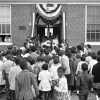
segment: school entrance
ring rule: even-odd
[[[44,41],[46,39],[52,39],[56,37],[57,37],[60,43],[63,37],[62,32],[62,27],[63,27],[62,23],[62,19],[61,6],[60,4],[37,4],[36,8],[37,8],[35,23],[36,23],[35,26],[35,33],[38,38],[39,38],[40,42]]]

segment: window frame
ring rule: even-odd
[[[0,33],[0,36],[5,35],[10,35],[11,37],[11,41],[9,42],[0,42],[0,45],[12,45],[12,38],[11,25],[11,5],[7,4],[8,5],[2,5],[1,3],[0,7],[5,7],[9,6],[10,8],[10,24],[9,22],[10,26],[10,33],[9,34],[5,33],[5,34]],[[1,28],[1,30],[2,30],[2,29]]]
[[[89,5],[85,5],[85,45],[89,44],[92,45],[100,45],[100,42],[88,42],[87,39],[87,24],[88,26],[87,17],[88,17],[87,14],[87,6],[100,6],[100,3],[99,5],[97,4],[87,4]]]

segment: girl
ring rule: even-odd
[[[68,89],[67,80],[64,75],[65,71],[66,70],[62,67],[59,67],[58,70],[58,74],[59,78],[54,87],[54,100],[70,100],[68,92]]]
[[[47,65],[46,63],[42,65],[42,69],[43,69],[39,74],[38,80],[40,81],[39,88],[40,91],[42,91],[42,100],[48,100],[48,93],[51,89],[51,85],[50,84],[51,80],[51,76],[49,71],[48,70],[48,63]]]

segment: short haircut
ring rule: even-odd
[[[49,53],[50,52],[46,49],[44,49],[44,52],[47,56]]]
[[[14,60],[15,64],[18,65],[19,65],[20,61],[20,58],[19,57],[15,57]]]
[[[32,46],[31,49],[32,52],[35,52],[37,50],[35,46]]]
[[[100,55],[97,56],[97,61],[100,62]]]
[[[82,46],[81,45],[77,45],[77,49],[80,50],[82,50]]]
[[[85,61],[86,57],[84,56],[82,56],[81,59],[81,61]]]
[[[91,48],[91,45],[89,44],[86,45],[88,46],[86,47]]]
[[[92,53],[92,59],[97,59],[97,57],[96,53]]]
[[[100,50],[98,50],[97,55],[100,55]]]
[[[30,64],[31,65],[32,65],[36,62],[35,61],[30,55],[29,57],[28,55],[27,60]]]
[[[81,65],[83,71],[87,71],[88,69],[88,64],[84,63]]]
[[[92,56],[92,52],[88,52],[88,56]]]
[[[27,61],[24,59],[22,59],[19,64],[21,69],[23,69],[21,70],[27,69]]]
[[[42,69],[44,70],[48,70],[48,64],[46,63],[42,65]]]
[[[61,71],[62,69],[65,74],[65,68],[61,66],[61,67],[58,68],[57,71],[61,69]]]
[[[59,62],[59,58],[56,56],[54,59],[54,64],[58,64]]]

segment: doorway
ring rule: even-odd
[[[39,38],[40,42],[43,42],[43,40],[48,39],[53,39],[54,37],[58,37],[58,41],[61,42],[61,37],[62,39],[61,34],[61,27],[50,27],[49,31],[50,31],[48,34],[48,28],[46,27],[37,27],[37,37]]]
[[[62,35],[61,36],[62,32],[62,15],[60,15],[56,18],[51,20],[46,20],[48,19],[44,18],[37,13],[36,16],[37,14],[36,19],[36,34],[40,40],[40,42],[43,42],[43,40],[48,39],[52,39],[56,37],[57,37],[59,42],[61,43]]]

